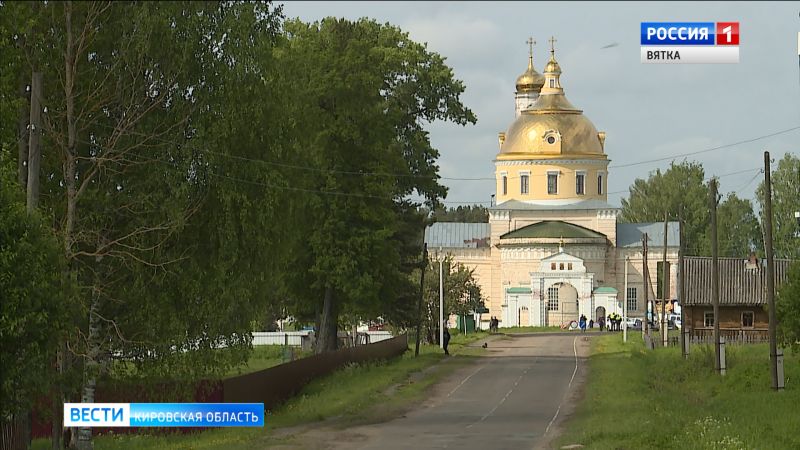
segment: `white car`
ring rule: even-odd
[[[638,330],[642,330],[643,323],[641,319],[637,318],[627,318],[626,322],[628,330],[629,329]]]

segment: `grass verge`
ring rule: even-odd
[[[721,377],[713,371],[713,346],[693,346],[688,359],[684,361],[678,348],[645,351],[640,339],[635,337],[623,346],[619,334],[594,338],[584,399],[556,442],[555,448],[575,443],[596,449],[800,449],[800,416],[796,410],[800,401],[800,354],[788,352],[785,359],[786,388],[782,393],[770,390],[769,351],[767,345],[727,346],[727,376]]]
[[[413,357],[413,342],[409,351],[395,359],[345,367],[328,376],[309,383],[298,395],[267,415],[264,429],[217,429],[188,434],[156,435],[104,435],[95,438],[95,449],[149,450],[162,449],[258,449],[291,441],[295,433],[279,433],[291,427],[321,425],[342,427],[351,425],[381,422],[396,416],[423,399],[428,388],[453,370],[470,362],[473,357],[485,351],[479,347],[470,347],[469,344],[487,336],[484,331],[465,335],[453,334],[449,349],[452,354],[461,357],[448,359],[447,364],[438,364],[445,356],[436,345],[421,345],[419,358]],[[47,449],[50,444],[48,440],[40,439],[34,442],[34,449]]]

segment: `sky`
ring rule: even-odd
[[[608,183],[609,203],[618,206],[636,178],[647,178],[651,171],[668,168],[671,161],[694,160],[703,164],[707,178],[719,175],[720,191],[754,200],[757,186],[762,179],[763,153],[767,149],[776,162],[787,152],[800,157],[800,129],[752,140],[800,126],[800,72],[798,52],[800,25],[800,2],[693,2],[689,3],[603,2],[331,2],[283,2],[285,16],[311,22],[329,16],[356,19],[366,17],[402,28],[415,41],[427,43],[428,49],[442,55],[466,88],[462,100],[479,118],[476,125],[429,124],[432,143],[440,152],[441,177],[468,178],[494,177],[493,161],[498,152],[498,132],[506,130],[514,119],[514,81],[527,68],[528,36],[537,41],[534,51],[534,64],[540,74],[549,56],[548,38],[555,36],[556,57],[563,71],[561,81],[566,95],[606,136],[605,150],[610,160]],[[740,62],[736,64],[642,64],[640,60],[640,22],[738,21],[740,25]],[[447,205],[481,203],[488,206],[495,182],[443,180],[448,189]],[[675,156],[721,146],[727,147],[684,157]],[[667,160],[631,165],[635,163],[662,158]]]

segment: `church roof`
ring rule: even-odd
[[[445,222],[437,222],[426,228],[425,233],[425,241],[428,245],[429,250],[433,250],[439,247],[448,248],[488,248],[490,235],[490,223],[467,223]]]
[[[651,249],[655,247],[663,247],[664,243],[664,226],[663,222],[654,222],[650,223],[617,223],[617,247],[637,248],[641,247],[643,233],[648,233],[648,244]],[[667,239],[667,245],[671,247],[677,247],[679,244],[679,222],[668,222]]]
[[[507,233],[499,237],[502,239],[527,238],[605,238],[606,236],[602,234],[584,227],[569,223],[560,221],[542,221]]]
[[[602,210],[613,210],[620,209],[602,200],[592,199],[582,201],[569,203],[565,202],[554,203],[548,203],[543,201],[535,203],[524,202],[517,200],[509,200],[488,209],[491,210]]]
[[[618,292],[619,291],[615,288],[602,286],[604,287],[599,287],[594,290],[593,293],[598,294],[617,294]]]
[[[513,288],[508,288],[507,287],[506,292],[510,294],[531,294],[532,292],[531,288],[525,287],[511,287]]]

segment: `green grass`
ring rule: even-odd
[[[709,346],[692,346],[688,360],[683,359],[677,347],[645,351],[640,338],[634,337],[624,346],[618,334],[593,338],[593,348],[584,398],[575,414],[566,425],[566,430],[557,441],[557,447],[578,443],[595,449],[800,449],[800,416],[797,409],[800,404],[800,354],[787,352],[785,363],[786,388],[782,393],[770,390],[769,353],[767,345],[727,346],[727,376],[721,377],[713,371],[713,348]]]
[[[436,364],[444,360],[443,352],[437,346],[421,344],[419,357],[413,357],[413,341],[410,350],[403,355],[390,361],[381,361],[360,365],[351,365],[337,371],[332,375],[316,380],[305,387],[300,394],[273,411],[268,412],[264,429],[218,429],[183,435],[136,435],[100,436],[95,439],[95,449],[149,450],[162,449],[258,449],[292,440],[291,434],[287,436],[277,433],[277,430],[317,423],[323,421],[328,425],[339,427],[385,421],[400,414],[411,405],[422,400],[428,388],[454,369],[470,362],[473,356],[485,351],[479,347],[467,347],[470,343],[487,336],[484,332],[473,333],[463,336],[454,331],[449,348],[451,353],[460,357],[447,360],[447,364]],[[34,442],[34,449],[49,449],[49,440],[39,439]],[[268,352],[264,352],[264,360],[269,362]]]
[[[263,345],[254,347],[246,365],[239,367],[231,368],[225,376],[234,376],[258,371],[273,367],[288,361],[288,355],[287,351],[294,351],[294,359],[299,359],[310,355],[314,352],[301,350],[298,348],[290,349],[286,349],[282,346]]]

